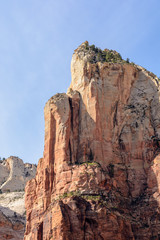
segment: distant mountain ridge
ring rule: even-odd
[[[3,192],[23,191],[24,191],[25,186],[26,182],[34,177],[36,172],[36,165],[27,163],[24,164],[22,160],[21,159],[17,157],[12,156],[4,160],[1,160],[0,165],[0,191]]]
[[[26,212],[25,207],[24,201],[25,195],[24,189],[27,181],[35,177],[36,169],[36,165],[27,163],[25,165],[20,158],[12,156],[8,158],[0,161],[0,240],[12,239],[13,240],[22,240],[24,235],[25,225],[26,220],[25,213]]]

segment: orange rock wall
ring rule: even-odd
[[[160,177],[159,170],[159,151],[160,117],[159,86],[157,80],[152,77],[143,68],[129,64],[103,63],[91,63],[76,51],[73,56],[71,64],[72,81],[67,94],[57,94],[48,101],[45,107],[45,136],[44,157],[38,163],[36,178],[28,182],[26,189],[27,224],[24,240],[55,239],[59,240],[82,239],[90,240],[95,239],[121,239],[125,240],[132,239],[160,239],[159,190]]]

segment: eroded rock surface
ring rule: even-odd
[[[23,239],[24,231],[24,224],[21,220],[21,219],[19,220],[17,216],[17,219],[12,219],[12,220],[1,211],[0,212],[0,239],[3,240],[9,239],[16,240],[21,240]]]
[[[160,116],[159,83],[157,78],[141,67],[118,60],[117,63],[112,62],[98,61],[96,53],[88,48],[84,42],[74,53],[71,64],[72,81],[67,93],[57,94],[48,101],[45,107],[45,137],[44,156],[38,163],[36,178],[28,182],[26,188],[26,198],[27,220],[25,240],[55,239],[60,240],[83,239],[90,240],[94,239],[117,240],[140,239],[138,240],[160,239],[159,189],[160,179],[159,169],[160,165]]]
[[[22,160],[17,157],[9,157],[8,159],[1,161],[0,166],[0,239],[3,240],[7,239],[18,240],[22,240],[24,236],[26,217],[26,213],[25,206],[24,202],[25,196],[24,188],[27,181],[35,176],[36,166],[32,164],[24,164]]]

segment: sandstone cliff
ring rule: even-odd
[[[160,104],[159,83],[158,78],[141,67],[123,61],[120,55],[114,51],[107,50],[102,51],[85,43],[74,52],[71,64],[72,81],[67,94],[57,94],[48,101],[44,109],[45,119],[45,137],[44,156],[38,163],[36,178],[29,181],[26,186],[26,198],[27,220],[26,230],[24,240],[31,240],[54,239],[61,240],[101,239],[108,240],[160,239],[160,221],[159,206],[160,202],[159,191],[160,176],[159,172],[160,164]]]
[[[24,191],[25,185],[27,181],[35,176],[36,166],[32,164],[24,164],[22,160],[17,157],[9,157],[9,158],[0,162],[0,239],[3,240],[7,239],[18,240],[22,240],[24,235],[25,225],[25,206],[24,201],[25,195]]]

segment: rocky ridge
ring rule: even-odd
[[[26,182],[34,177],[36,172],[36,166],[33,164],[26,163],[25,165],[23,162],[24,161],[17,157],[12,156],[0,162],[0,191],[3,192],[23,191],[24,191],[26,183]]]
[[[35,176],[36,170],[36,166],[32,164],[24,164],[22,160],[17,157],[12,156],[0,162],[0,239],[3,240],[7,239],[18,240],[22,240],[24,235],[26,218],[26,213],[24,201],[25,195],[24,190],[26,182]]]
[[[38,163],[36,178],[29,181],[26,186],[26,199],[27,219],[26,230],[24,240],[31,240],[54,239],[61,240],[102,239],[107,240],[111,239],[120,240],[138,239],[145,240],[160,238],[159,188],[160,178],[159,170],[160,166],[160,106],[159,81],[157,77],[139,66],[124,61],[116,52],[112,51],[111,57],[108,50],[100,54],[84,42],[73,54],[71,65],[72,81],[67,93],[57,94],[47,102],[44,110],[45,120],[45,137],[44,156]]]

